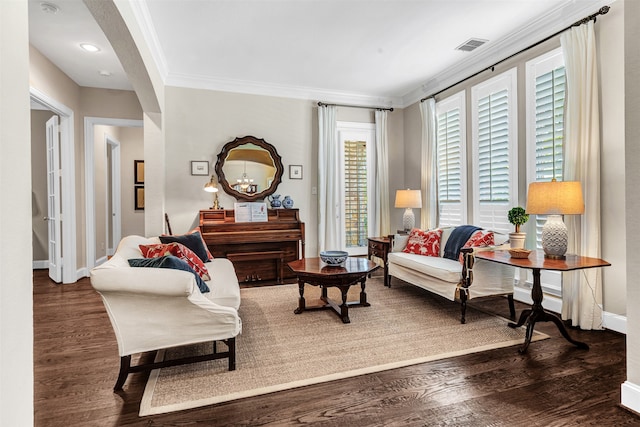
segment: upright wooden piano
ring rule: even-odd
[[[240,283],[264,284],[280,284],[286,281],[293,281],[296,277],[287,266],[288,262],[305,257],[305,234],[304,223],[300,221],[298,209],[268,209],[268,222],[242,222],[236,223],[234,210],[201,210],[199,224],[205,242],[214,257],[224,257],[230,259],[234,265],[238,279]]]

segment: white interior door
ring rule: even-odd
[[[107,208],[107,222],[106,226],[107,234],[106,238],[107,244],[107,255],[113,255],[116,247],[121,239],[121,187],[120,166],[121,162],[120,149],[120,142],[112,138],[107,136],[106,141],[107,157],[107,169],[108,177],[106,181],[107,186],[106,193],[108,199],[106,204]]]
[[[58,128],[59,120],[58,116],[52,116],[46,123],[47,168],[47,180],[48,216],[45,218],[48,223],[48,238],[49,260],[48,258],[49,275],[52,280],[58,283],[62,282],[61,241],[61,223],[60,182],[61,176],[59,134]]]

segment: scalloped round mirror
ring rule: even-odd
[[[280,156],[274,147],[263,139],[256,138],[252,136],[236,137],[236,139],[224,145],[217,158],[215,169],[219,182],[226,193],[241,201],[254,201],[263,199],[275,192],[283,174],[283,167]]]

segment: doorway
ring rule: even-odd
[[[143,160],[144,146],[142,130],[143,120],[116,119],[93,117],[85,117],[85,175],[86,181],[85,196],[87,219],[86,224],[87,270],[106,261],[115,251],[122,235],[135,234],[144,235],[144,211],[134,209],[134,160]]]
[[[57,117],[58,125],[50,124],[50,138],[58,136],[58,142],[51,144],[50,155],[57,159],[46,162],[44,167],[32,166],[32,173],[39,178],[48,176],[52,179],[45,186],[46,199],[37,199],[39,192],[37,188],[32,186],[32,204],[33,208],[32,227],[34,238],[34,255],[37,242],[35,232],[42,229],[42,221],[46,221],[47,225],[56,224],[52,226],[47,226],[46,240],[41,230],[39,239],[47,241],[46,245],[42,244],[42,251],[37,254],[37,258],[46,257],[46,265],[44,259],[33,259],[33,268],[50,268],[50,278],[57,283],[75,283],[78,278],[76,266],[76,231],[75,196],[75,175],[73,141],[73,111],[63,104],[34,88],[30,88],[30,96],[33,110],[46,111],[49,118]],[[40,145],[38,153],[41,158],[46,158],[46,146]],[[32,176],[32,180],[42,182]],[[52,188],[54,183],[58,190]],[[34,158],[32,153],[32,164]]]

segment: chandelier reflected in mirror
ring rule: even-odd
[[[247,191],[253,183],[255,181],[251,178],[249,178],[246,172],[246,161],[244,161],[244,166],[243,173],[241,177],[242,178],[237,179],[237,184],[243,192],[247,192]]]

